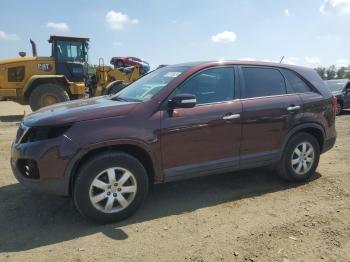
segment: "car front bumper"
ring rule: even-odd
[[[69,195],[70,191],[69,187],[70,183],[70,175],[65,174],[65,171],[71,157],[77,153],[79,149],[78,145],[65,136],[60,137],[48,140],[18,144],[13,143],[11,151],[11,168],[17,180],[26,187],[33,190],[52,194],[65,196]]]

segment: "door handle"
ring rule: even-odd
[[[287,106],[287,111],[295,111],[300,109],[300,106],[289,106],[288,108]]]
[[[223,116],[223,118],[221,119],[226,120],[231,120],[240,118],[240,114],[232,114],[228,115]]]

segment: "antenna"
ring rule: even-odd
[[[282,56],[282,57],[279,63],[281,64],[283,61],[285,57],[286,56]]]

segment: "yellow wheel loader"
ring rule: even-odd
[[[86,82],[86,86],[88,87],[89,92],[89,96],[91,97],[109,94],[114,94],[118,92],[122,89],[128,84],[133,82],[142,76],[141,72],[139,67],[114,68],[114,67],[104,65],[103,59],[99,59],[99,65],[94,68],[94,73],[90,76]]]
[[[20,57],[11,59],[0,60],[0,97],[12,100],[24,105],[29,104],[33,111],[45,106],[57,103],[75,99],[83,98],[87,96],[95,96],[117,92],[126,85],[141,77],[140,69],[136,67],[132,68],[128,72],[110,67],[102,65],[95,67],[92,74],[88,75],[88,48],[89,38],[82,37],[60,36],[50,36],[49,42],[52,46],[52,52],[50,57],[42,57],[37,55],[36,45],[34,41],[30,40],[32,46],[33,56],[28,58],[24,52],[19,53]]]

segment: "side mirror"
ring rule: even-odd
[[[196,96],[191,94],[180,94],[175,96],[170,100],[168,101],[168,105],[170,109],[181,108],[193,108],[196,104]]]

